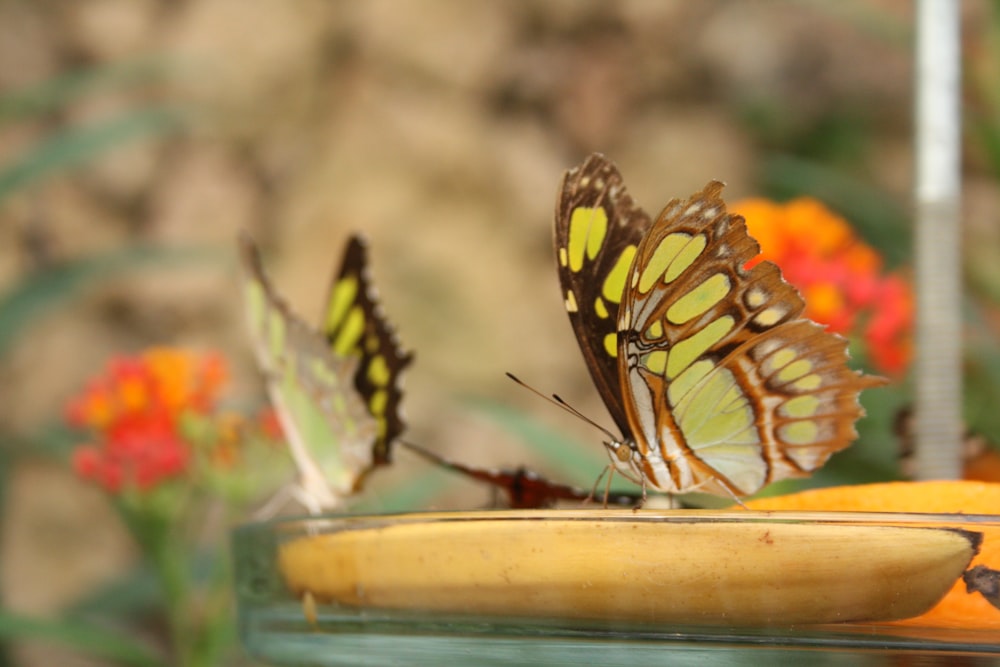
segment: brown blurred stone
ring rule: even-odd
[[[230,135],[259,132],[271,123],[289,114],[307,113],[314,92],[310,89],[318,69],[323,65],[325,40],[344,4],[315,0],[287,3],[264,0],[204,0],[185,4],[174,20],[162,44],[178,65],[180,94],[191,103],[213,114],[217,132]]]
[[[112,582],[135,563],[135,547],[102,493],[92,485],[77,481],[65,467],[36,463],[23,463],[12,471],[10,486],[6,489],[5,508],[0,539],[0,561],[4,564],[0,576],[5,610],[37,617],[55,618],[64,606],[78,601],[101,586]],[[25,642],[14,647],[20,665],[58,664],[73,667],[104,664],[99,661],[82,658],[75,652],[48,642]]]
[[[43,9],[34,3],[6,2],[0,4],[0,95],[17,89],[40,83],[59,72],[58,52],[60,35],[47,24]]]
[[[80,51],[98,60],[107,61],[130,58],[140,54],[151,46],[164,13],[162,4],[156,0],[89,0],[83,3],[70,3],[65,21],[69,37]]]
[[[254,228],[261,214],[261,193],[251,171],[232,155],[227,146],[197,141],[174,153],[163,168],[150,202],[147,235],[149,240],[160,244],[186,246],[209,244],[231,247],[239,230]]]

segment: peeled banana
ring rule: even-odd
[[[777,520],[770,512],[631,512],[585,511],[482,512],[423,516],[421,520],[383,518],[383,523],[296,538],[280,546],[279,567],[291,592],[311,603],[484,615],[593,619],[662,624],[725,625],[764,625],[896,620],[920,614],[935,604],[960,577],[977,551],[980,534],[957,529]]]

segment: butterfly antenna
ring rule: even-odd
[[[506,372],[507,377],[519,385],[545,400],[556,405],[602,432],[613,442],[617,442],[620,439],[610,431],[585,415],[556,394],[548,396],[526,383],[510,372]]]

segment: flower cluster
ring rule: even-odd
[[[186,418],[206,415],[214,409],[227,372],[224,360],[216,354],[201,355],[171,348],[152,348],[135,357],[115,358],[109,362],[103,375],[92,380],[80,395],[70,400],[67,417],[71,425],[87,428],[98,436],[94,444],[80,445],[74,453],[73,464],[79,476],[95,481],[113,494],[130,488],[145,492],[163,481],[183,475],[192,461],[192,441],[184,426]]]
[[[746,218],[748,231],[760,244],[762,251],[748,266],[763,260],[773,261],[781,267],[783,276],[801,292],[806,303],[805,316],[840,334],[859,333],[865,342],[871,362],[879,371],[894,375],[904,372],[912,355],[912,333],[915,303],[910,285],[898,274],[882,274],[882,260],[875,250],[858,238],[848,223],[812,198],[799,198],[783,204],[763,199],[748,199],[734,205],[732,209]]]
[[[152,619],[167,631],[173,665],[219,665],[218,655],[229,630],[215,621],[226,617],[232,586],[229,569],[219,563],[206,568],[204,554],[219,554],[217,521],[242,516],[291,474],[291,461],[280,445],[278,425],[272,411],[252,417],[224,408],[222,392],[228,373],[226,360],[216,352],[198,353],[170,347],[156,347],[131,356],[116,357],[67,404],[66,417],[71,425],[87,431],[89,442],[76,447],[71,461],[78,476],[106,489],[160,585],[162,615]]]

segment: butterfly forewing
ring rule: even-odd
[[[373,464],[373,446],[378,426],[352,385],[358,361],[351,357],[334,355],[321,336],[296,316],[273,288],[263,269],[257,250],[248,237],[242,236],[240,245],[244,274],[248,322],[259,367],[264,374],[269,396],[276,410],[299,473],[301,490],[312,510],[334,508],[355,491],[359,480]]]
[[[721,196],[722,183],[712,182],[688,200],[670,202],[642,240],[633,262],[618,319],[620,381],[631,432],[642,458],[642,474],[651,485],[673,493],[696,489],[723,494],[746,495],[777,479],[806,475],[856,438],[853,422],[864,413],[856,400],[861,389],[883,382],[848,369],[846,341],[801,317],[804,305],[796,290],[782,279],[777,266],[764,262],[747,271],[743,266],[759,252],[758,244],[748,235],[742,217],[728,214]]]
[[[594,153],[581,165],[567,173],[561,186],[556,208],[554,238],[564,303],[591,375],[608,409],[619,428],[626,434],[629,426],[622,399],[618,376],[616,322],[629,267],[637,247],[650,224],[650,217],[637,206],[627,192],[619,170],[603,156]]]
[[[381,309],[376,291],[370,279],[367,261],[367,246],[361,237],[354,235],[349,239],[338,275],[331,284],[322,325],[324,334],[335,357],[352,357],[358,361],[358,370],[354,377],[354,385],[378,425],[373,455],[376,465],[390,462],[392,445],[405,428],[400,405],[402,396],[401,373],[413,360],[412,352],[403,352],[393,329]]]

